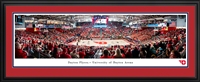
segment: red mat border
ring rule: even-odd
[[[195,77],[195,46],[195,15],[195,6],[6,6],[6,77]],[[189,40],[190,44],[188,44],[189,59],[188,62],[189,67],[187,68],[13,68],[12,66],[13,61],[12,52],[13,54],[12,47],[12,40],[13,42],[12,35],[13,28],[12,25],[12,16],[14,12],[17,13],[23,13],[21,12],[27,13],[52,12],[54,13],[69,12],[77,13],[75,12],[81,13],[79,12],[88,13],[94,12],[109,13],[124,13],[128,12],[151,13],[164,13],[169,12],[167,13],[173,12],[182,13],[187,12],[189,17],[188,22],[188,28],[189,26],[188,35],[188,42]]]

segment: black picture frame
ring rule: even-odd
[[[61,1],[55,0],[57,1],[50,0],[46,1],[38,0],[39,1],[33,0],[27,0],[9,1],[4,0],[2,1],[1,2],[1,26],[0,30],[1,40],[1,57],[0,61],[1,69],[1,81],[15,81],[13,82],[20,81],[26,81],[24,82],[31,81],[57,81],[55,80],[64,81],[68,81],[66,82],[73,81],[86,81],[86,82],[90,80],[91,81],[96,81],[98,80],[103,82],[106,81],[147,81],[165,81],[169,82],[174,81],[181,81],[179,82],[186,81],[199,81],[200,72],[199,71],[199,58],[198,54],[200,54],[200,50],[199,52],[200,46],[199,42],[200,40],[200,32],[199,34],[200,29],[198,28],[199,26],[199,3],[200,3],[199,0],[189,0],[185,1],[173,0],[174,1],[169,0],[155,1],[157,0],[151,1],[153,0],[128,1],[113,1],[109,0],[105,1],[96,1],[92,0],[88,1],[71,1]],[[6,55],[5,48],[6,39],[5,34],[5,27],[6,25],[4,20],[6,20],[5,7],[8,5],[171,5],[191,5],[196,6],[196,34],[196,43],[197,41],[196,50],[196,73],[196,78],[114,78],[116,77],[110,78],[7,78],[5,75],[6,66],[5,68],[6,61],[5,60],[6,58],[5,53]]]

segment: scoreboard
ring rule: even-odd
[[[102,16],[96,15],[95,17],[94,15],[92,19],[94,24],[96,23],[99,24],[107,24],[108,18],[107,16]]]

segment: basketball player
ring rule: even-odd
[[[90,41],[88,41],[88,46],[90,43]]]

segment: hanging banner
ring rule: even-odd
[[[44,28],[55,28],[54,25],[43,25]]]
[[[15,25],[15,28],[24,28],[23,25]]]
[[[158,23],[158,27],[164,27],[168,26],[164,23],[160,23],[159,25]]]
[[[43,28],[45,26],[42,24],[35,24],[35,27],[38,28]]]
[[[31,23],[25,23],[25,27],[28,28],[32,28],[33,26],[33,24]]]
[[[148,24],[147,27],[158,27],[158,24]]]
[[[62,29],[71,29],[73,27],[67,26],[62,26]]]

